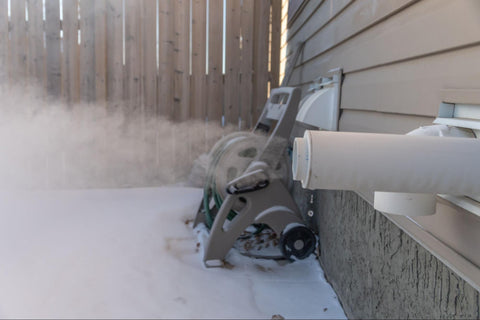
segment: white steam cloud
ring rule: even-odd
[[[194,160],[201,154],[208,151],[221,136],[233,131],[233,128],[222,128],[218,125],[208,124],[202,121],[191,121],[176,123],[157,117],[145,117],[140,114],[124,113],[122,107],[118,107],[116,111],[107,111],[105,105],[93,105],[79,104],[70,106],[57,102],[48,101],[40,91],[18,87],[0,86],[0,188],[107,188],[156,186],[179,183],[186,181]]]

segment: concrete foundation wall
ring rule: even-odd
[[[316,213],[311,219],[318,229],[320,241],[320,260],[326,275],[337,293],[349,318],[480,318],[480,300],[478,292],[431,254],[355,193],[344,191],[307,191],[296,188],[296,197],[304,212],[311,209]]]

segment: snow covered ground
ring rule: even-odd
[[[201,240],[205,233],[193,231],[186,221],[193,218],[201,197],[201,190],[189,188],[153,188],[141,189],[66,191],[0,191],[0,317],[71,318],[269,318],[277,314],[287,318],[346,318],[335,294],[324,278],[322,271],[313,256],[306,260],[282,266],[273,261],[249,259],[231,251],[228,259],[234,267],[230,269],[207,269],[203,266]]]

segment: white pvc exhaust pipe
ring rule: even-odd
[[[432,215],[436,213],[436,194],[414,193],[407,193],[385,192],[376,191],[374,194],[374,209],[391,214],[399,215],[418,216]]]
[[[316,131],[306,131],[304,137],[295,139],[293,150],[293,179],[301,181],[303,188],[314,189],[347,190],[364,190],[405,193],[467,195],[480,195],[480,139],[424,136]],[[432,206],[431,201],[426,200],[426,204]]]
[[[374,209],[391,214],[414,216],[422,216],[435,214],[436,210],[436,194],[412,193],[385,192],[377,191],[374,194]],[[475,138],[472,130],[444,125],[432,125],[428,126],[424,126],[407,133],[407,135],[435,136],[440,137],[452,137]]]

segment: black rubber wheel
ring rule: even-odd
[[[282,234],[280,241],[280,247],[283,255],[286,258],[291,260],[292,256],[298,259],[304,259],[314,252],[316,245],[316,238],[313,232],[309,228],[302,226],[295,226]]]

